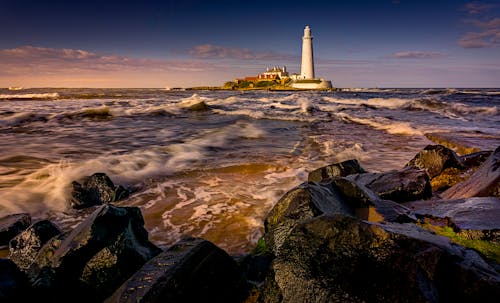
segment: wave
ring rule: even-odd
[[[498,114],[498,108],[495,106],[491,107],[483,106],[472,106],[457,102],[444,102],[437,99],[429,98],[423,99],[416,99],[411,101],[404,109],[409,110],[423,110],[428,111],[439,114],[445,116],[449,118],[454,118],[463,119],[467,116],[472,114],[487,115],[494,115]]]
[[[367,118],[361,118],[352,116],[345,113],[338,113],[335,115],[345,121],[346,121],[369,126],[375,129],[386,131],[387,133],[397,135],[424,135],[421,131],[412,127],[410,123],[406,122],[395,122],[389,119],[381,117]]]
[[[30,94],[0,94],[0,100],[38,100],[53,99],[57,99],[61,96],[57,93],[34,93]]]
[[[67,209],[71,190],[70,185],[72,181],[81,179],[96,172],[103,172],[109,175],[115,183],[120,184],[139,186],[145,179],[171,175],[181,171],[195,169],[197,162],[200,166],[215,150],[230,146],[233,142],[243,139],[253,139],[265,136],[265,132],[253,124],[242,122],[238,122],[231,125],[221,128],[204,132],[182,143],[172,144],[167,147],[158,147],[147,150],[138,150],[125,154],[111,154],[103,155],[93,159],[77,163],[63,161],[59,163],[47,165],[24,177],[23,181],[3,191],[0,200],[0,212],[28,212],[33,213],[44,212],[48,210],[63,211]]]
[[[46,122],[50,120],[50,116],[46,114],[39,114],[31,112],[24,112],[20,113],[13,113],[8,115],[4,115],[0,116],[0,127],[16,127],[31,123],[38,122]]]
[[[325,101],[339,104],[348,105],[353,105],[357,107],[366,106],[376,108],[382,108],[397,109],[401,108],[409,103],[412,99],[388,98],[381,98],[359,99],[345,99],[330,97],[323,97],[322,99]]]

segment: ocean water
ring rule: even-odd
[[[0,216],[18,212],[29,212],[36,218],[50,218],[64,228],[71,228],[83,219],[85,213],[69,209],[70,182],[96,172],[106,172],[116,184],[132,187],[136,190],[130,198],[117,204],[124,206],[139,206],[143,213],[151,240],[159,245],[169,245],[185,234],[207,238],[233,254],[248,251],[263,233],[263,220],[275,202],[288,190],[306,180],[308,171],[334,162],[357,158],[364,168],[371,171],[382,171],[400,168],[425,146],[432,143],[425,135],[431,133],[446,133],[484,150],[491,150],[500,145],[500,90],[493,89],[354,89],[335,92],[207,91],[169,91],[161,89],[78,89],[41,88],[15,91],[0,88]],[[204,111],[192,111],[189,106],[203,102],[209,107]]]

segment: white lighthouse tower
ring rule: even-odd
[[[304,35],[302,38],[303,41],[302,46],[302,56],[301,71],[301,75],[303,79],[314,79],[314,67],[313,48],[312,41],[313,37],[311,35],[311,30],[309,26],[306,26],[304,30]]]
[[[311,30],[309,26],[304,27],[304,34],[302,38],[302,56],[301,71],[300,75],[295,74],[291,77],[293,80],[291,86],[295,88],[302,89],[329,89],[333,87],[331,81],[320,78],[315,78],[314,63],[314,59],[313,50]]]

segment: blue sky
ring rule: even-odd
[[[235,78],[260,73],[266,66],[285,65],[292,71],[299,71],[302,32],[305,25],[310,25],[313,33],[317,75],[332,80],[337,87],[500,87],[500,0],[490,1],[427,0],[413,1],[402,0],[288,1],[203,1],[195,0],[173,1],[54,1],[0,0],[0,86],[137,87],[216,85]]]

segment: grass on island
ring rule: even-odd
[[[477,251],[488,259],[500,264],[500,245],[493,242],[484,240],[476,239],[469,239],[466,237],[455,232],[451,227],[447,226],[436,226],[429,223],[423,223],[418,225],[423,228],[431,231],[439,235],[444,236],[448,238],[453,242],[462,246],[473,249]]]

